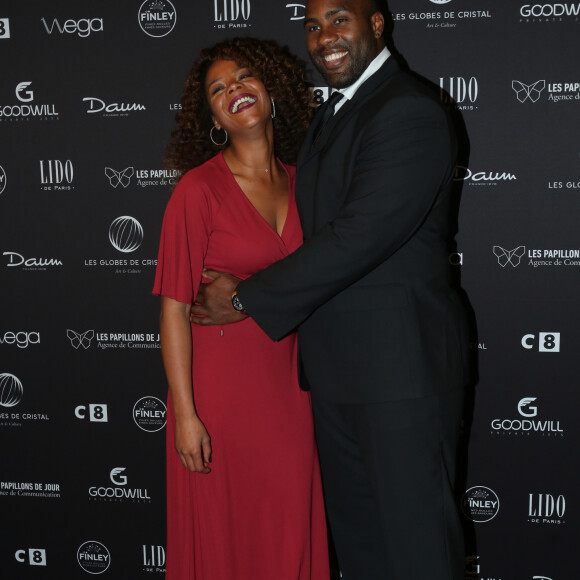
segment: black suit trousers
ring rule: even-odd
[[[441,395],[371,404],[338,404],[319,399],[313,390],[313,406],[327,511],[343,580],[462,580],[464,576],[464,542],[461,523],[453,487],[455,481],[458,438],[463,411],[464,391],[459,389]]]

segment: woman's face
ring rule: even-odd
[[[271,112],[271,100],[262,82],[246,67],[240,67],[236,62],[229,60],[218,60],[211,65],[206,75],[205,84],[206,95],[215,124],[233,134],[239,129],[248,129],[269,120]]]

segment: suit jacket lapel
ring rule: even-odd
[[[315,128],[317,127],[321,120],[328,105],[328,99],[316,110],[299,151],[297,161],[297,167],[301,165],[301,162],[305,160],[308,156],[313,144]]]
[[[400,68],[395,58],[391,56],[383,65],[380,69],[362,84],[356,92],[353,98],[344,103],[331,119],[327,123],[323,134],[313,144],[313,137],[314,129],[318,124],[324,109],[327,105],[327,102],[319,109],[306,135],[303,146],[301,148],[298,159],[298,166],[305,162],[312,156],[319,152],[326,144],[335,127],[339,124],[341,119],[347,115],[361,104],[367,96],[373,92],[376,88],[397,72]]]

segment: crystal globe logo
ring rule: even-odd
[[[137,426],[141,429],[148,432],[155,432],[160,430],[165,426],[166,422],[167,409],[164,403],[158,398],[151,396],[145,396],[136,402],[133,409],[133,418]]]
[[[15,406],[20,403],[23,397],[23,387],[21,381],[15,376],[9,373],[2,373],[0,376],[0,406],[9,408]]]
[[[144,235],[142,226],[136,219],[130,216],[120,216],[111,223],[109,230],[109,239],[112,245],[119,251],[125,253],[129,253],[138,249],[142,244]]]
[[[77,560],[81,568],[85,571],[91,574],[101,574],[107,570],[111,561],[111,556],[106,546],[97,541],[87,541],[78,548],[77,555]]]
[[[5,188],[7,179],[6,178],[6,174],[1,165],[0,167],[0,194],[2,194]]]
[[[430,0],[432,3],[437,4],[445,4],[450,2],[452,0]]]
[[[146,0],[141,6],[138,13],[138,18],[139,24],[143,32],[152,37],[164,37],[172,31],[176,23],[176,10],[172,3],[168,0]]]

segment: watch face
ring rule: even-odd
[[[235,294],[232,298],[232,304],[235,310],[241,313],[244,309],[242,304],[238,296]]]

